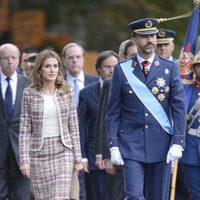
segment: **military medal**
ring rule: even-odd
[[[156,86],[153,86],[151,89],[152,94],[158,99],[158,101],[162,102],[163,101],[166,99],[166,94],[169,93],[170,89],[169,86],[166,85],[166,81],[162,76],[161,78],[157,78],[156,82]],[[167,68],[166,70],[168,70]]]
[[[151,90],[154,95],[158,94],[159,90],[158,87],[154,86]]]
[[[161,101],[163,101],[165,98],[165,94],[161,93],[158,95],[158,100]]]
[[[158,78],[156,81],[157,84],[156,84],[160,89],[160,87],[164,87],[166,84],[165,85],[165,80],[162,78]]]

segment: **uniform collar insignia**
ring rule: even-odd
[[[135,67],[137,64],[137,62],[133,60],[132,61],[132,67]]]
[[[160,64],[158,60],[157,59],[154,63],[157,68]]]

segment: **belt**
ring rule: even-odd
[[[190,128],[188,132],[188,134],[198,137],[200,137],[200,129],[196,129]]]

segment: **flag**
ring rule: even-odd
[[[195,53],[196,48],[196,44],[198,35],[198,31],[199,13],[199,9],[197,5],[193,10],[192,15],[189,22],[186,34],[184,41],[179,58],[178,62],[181,76],[182,80],[184,84],[191,84],[192,82],[191,64]]]

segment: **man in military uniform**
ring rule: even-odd
[[[197,54],[194,59],[192,65],[192,70],[195,75],[196,75],[196,79],[194,83],[190,85],[185,85],[186,99],[186,108],[188,113],[187,116],[187,131],[185,145],[185,149],[183,155],[182,160],[181,160],[184,166],[184,173],[186,178],[187,184],[191,193],[191,199],[194,200],[199,200],[200,198],[200,55]]]
[[[157,34],[157,46],[156,51],[158,55],[164,58],[174,62],[177,63],[177,60],[173,57],[172,53],[173,54],[175,46],[174,42],[176,34],[176,32],[172,30],[168,29],[159,29],[158,33]],[[180,161],[178,164],[177,178],[176,181],[176,186],[175,199],[178,200],[188,200],[190,195],[187,184],[186,183],[184,174],[183,169],[182,163]]]
[[[156,53],[160,56],[169,60],[176,62],[176,58],[175,60],[172,55],[174,51],[175,46],[174,42],[175,36],[176,35],[175,31],[167,29],[159,29],[158,33],[157,34],[157,44]]]
[[[178,67],[175,63],[162,58],[155,54],[156,44],[156,34],[158,30],[156,26],[158,22],[155,18],[146,18],[130,23],[129,26],[132,31],[132,38],[136,43],[138,50],[138,55],[118,64],[115,69],[112,80],[107,116],[107,131],[109,139],[111,156],[111,161],[117,165],[123,165],[124,169],[126,200],[156,200],[160,199],[164,200],[168,200],[169,187],[170,183],[171,161],[181,158],[184,146],[185,118],[184,90],[180,78]]]

